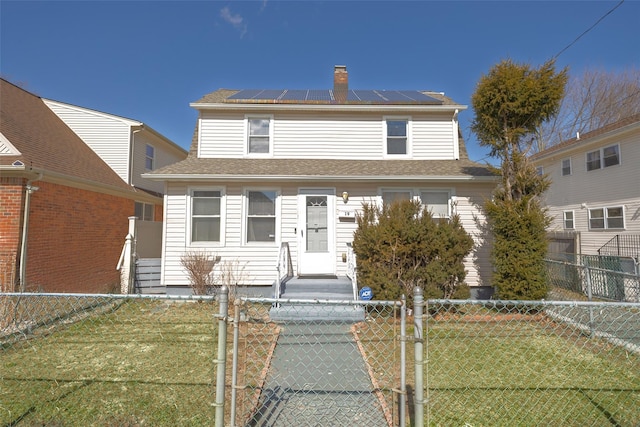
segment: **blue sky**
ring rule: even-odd
[[[42,97],[86,107],[141,121],[188,149],[197,114],[188,104],[217,89],[329,89],[333,85],[333,65],[347,65],[350,89],[432,90],[443,92],[459,103],[470,107],[459,116],[471,159],[485,162],[487,150],[480,147],[468,128],[473,116],[469,101],[479,78],[498,62],[505,58],[538,66],[570,45],[556,60],[559,67],[568,66],[572,75],[580,75],[586,68],[614,71],[640,67],[640,1],[627,0],[597,23],[621,1],[323,1],[20,1],[0,0],[0,75]]]

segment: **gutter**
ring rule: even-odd
[[[429,176],[425,175],[411,176],[368,176],[364,175],[346,176],[312,176],[306,175],[302,176],[280,175],[222,175],[200,174],[142,174],[143,177],[155,181],[186,181],[203,180],[260,181],[372,181],[438,181],[475,182],[494,182],[499,181],[500,176],[462,176],[458,175],[446,176]]]
[[[465,110],[469,107],[465,105],[451,104],[438,105],[412,104],[298,104],[276,103],[257,103],[253,104],[249,103],[199,103],[195,102],[189,104],[192,108],[200,110],[216,110],[263,111],[267,109],[271,111],[364,111],[368,112],[375,111],[401,111],[432,112],[436,111],[445,112],[452,112],[456,110]]]
[[[20,292],[25,292],[26,288],[26,275],[27,253],[27,246],[29,222],[30,199],[32,194],[40,188],[32,185],[32,181],[40,181],[44,175],[41,171],[36,178],[28,180],[25,186],[26,190],[25,196],[24,213],[21,244],[20,257],[20,265],[19,280]]]

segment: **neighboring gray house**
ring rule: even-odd
[[[545,201],[553,220],[550,228],[552,241],[550,253],[574,253],[587,255],[608,254],[618,254],[624,256],[640,257],[640,115],[635,115],[595,130],[575,137],[536,154],[531,157],[535,165],[551,178],[552,185],[545,195]]]
[[[168,292],[189,292],[187,277],[180,261],[182,255],[191,250],[205,250],[243,267],[244,285],[269,287],[276,281],[276,269],[288,248],[293,274],[301,276],[346,276],[350,267],[350,245],[356,225],[355,217],[364,203],[388,201],[401,198],[413,198],[427,204],[437,215],[448,216],[458,212],[465,227],[476,238],[476,247],[466,261],[468,285],[475,287],[490,286],[491,268],[488,249],[476,221],[482,222],[481,206],[496,185],[496,179],[487,168],[469,160],[459,129],[458,114],[466,108],[439,92],[349,90],[346,67],[335,66],[333,90],[216,90],[191,104],[199,113],[190,153],[186,160],[143,175],[166,184],[162,281]]]

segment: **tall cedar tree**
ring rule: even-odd
[[[540,299],[545,297],[547,292],[544,263],[547,247],[546,230],[550,220],[539,199],[550,184],[548,177],[538,174],[534,166],[529,163],[525,154],[534,142],[530,137],[536,134],[541,125],[557,114],[567,80],[567,69],[556,73],[554,61],[549,61],[536,70],[525,64],[517,64],[509,60],[504,60],[492,68],[488,75],[482,76],[472,97],[472,104],[475,114],[471,128],[478,138],[481,146],[490,147],[490,155],[500,160],[501,183],[485,206],[488,220],[494,236],[492,258],[494,266],[493,284],[500,299]]]
[[[465,272],[463,260],[473,247],[473,239],[463,228],[456,214],[451,220],[434,218],[428,208],[415,201],[406,200],[380,206],[364,204],[362,213],[357,216],[358,226],[354,234],[353,246],[358,260],[358,280],[360,285],[371,287],[376,299],[387,300],[398,299],[403,293],[410,302],[415,286],[425,287],[425,296],[435,298],[468,298],[470,289],[464,284]]]

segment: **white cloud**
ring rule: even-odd
[[[230,24],[235,28],[240,31],[240,36],[241,38],[246,34],[247,30],[247,25],[243,21],[243,17],[239,14],[233,14],[229,8],[230,7],[225,7],[220,10],[220,15],[226,22]]]

